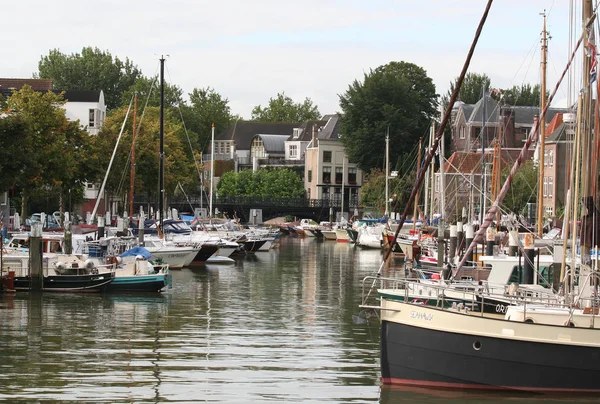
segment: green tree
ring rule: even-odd
[[[539,84],[532,86],[529,84],[524,84],[520,86],[514,86],[508,89],[502,91],[503,102],[509,105],[524,106],[539,106],[541,97],[541,88]],[[499,98],[499,96],[495,96],[495,98]],[[549,93],[545,96],[548,97]]]
[[[160,82],[158,76],[150,77],[141,76],[136,78],[135,83],[125,91],[122,94],[121,106],[128,106],[134,94],[138,93],[138,106],[142,108],[147,105],[148,106],[160,107]],[[165,83],[164,90],[164,104],[165,108],[171,108],[175,109],[184,104],[183,97],[183,90],[175,84]]]
[[[364,82],[355,80],[344,94],[340,96],[340,105],[344,115],[342,121],[341,140],[350,161],[356,162],[363,171],[368,172],[374,168],[383,166],[384,158],[386,132],[389,127],[390,143],[390,158],[393,162],[402,154],[412,149],[418,141],[419,137],[428,132],[431,118],[435,115],[437,105],[435,87],[423,68],[408,62],[391,62],[386,65],[380,66],[364,75]]]
[[[531,159],[522,164],[513,181],[502,203],[502,208],[507,210],[516,214],[524,214],[526,209],[527,203],[536,202],[537,198],[538,168]],[[502,170],[502,179],[501,183],[504,183],[513,165],[509,165]]]
[[[54,88],[60,90],[103,90],[106,104],[108,109],[116,108],[121,103],[122,93],[129,89],[141,75],[141,70],[127,58],[123,61],[117,57],[113,57],[110,52],[90,47],[84,47],[81,53],[64,54],[58,49],[51,49],[47,56],[42,56],[38,64],[38,71],[36,77],[47,79],[52,79]]]
[[[490,90],[491,80],[485,73],[481,74],[477,73],[467,73],[461,86],[457,100],[457,101],[461,101],[467,104],[476,104],[482,97],[484,88]],[[456,77],[454,81],[450,83],[450,87],[445,96],[442,97],[442,101],[443,105],[447,105],[458,81],[458,77]]]
[[[277,168],[273,169],[261,169],[254,172],[251,170],[244,170],[238,173],[231,171],[224,173],[219,182],[217,189],[218,196],[246,196],[276,198],[303,198],[305,194],[302,181],[298,175],[292,170],[285,168]]]
[[[165,114],[164,130],[165,172],[165,187],[167,197],[173,195],[179,182],[186,189],[200,189],[200,181],[182,123],[179,117],[174,117],[172,111],[168,110]],[[159,109],[155,107],[147,107],[140,130],[136,134],[136,141],[134,194],[146,194],[150,198],[157,198],[158,193],[159,159]],[[117,195],[123,197],[128,190],[130,181],[130,154],[132,143],[132,117],[130,113],[107,182],[107,189]],[[108,116],[99,134],[94,139],[92,150],[96,165],[102,172],[103,177],[108,166],[127,108],[122,106]],[[200,163],[200,156],[196,153],[196,161]]]
[[[90,136],[75,122],[68,121],[65,115],[65,110],[61,107],[64,102],[61,95],[50,92],[42,93],[34,91],[28,85],[15,92],[7,99],[7,107],[10,112],[7,125],[11,125],[9,129],[21,139],[3,139],[3,144],[13,157],[14,161],[3,169],[3,175],[12,178],[12,186],[22,193],[22,216],[26,217],[29,198],[50,191],[54,194],[62,195],[69,189],[80,189],[82,185],[91,175],[89,160],[89,146]],[[16,166],[18,171],[12,171]]]
[[[266,122],[303,122],[311,120],[318,120],[321,116],[317,106],[313,104],[311,99],[307,98],[301,103],[296,103],[284,93],[278,93],[276,98],[270,98],[268,106],[263,108],[260,104],[252,109],[252,120]]]
[[[183,107],[183,113],[184,119],[188,128],[198,134],[198,150],[202,150],[210,144],[212,125],[214,122],[215,128],[215,134],[222,133],[237,117],[232,116],[228,99],[222,96],[209,86],[205,88],[194,88],[189,95],[190,104]]]

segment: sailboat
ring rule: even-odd
[[[519,295],[523,304],[503,315],[488,315],[464,304],[446,304],[445,285],[438,285],[441,303],[436,306],[428,306],[418,299],[410,299],[409,293],[416,284],[410,279],[386,279],[379,276],[367,279],[366,283],[378,288],[374,297],[378,299],[379,305],[371,305],[365,299],[360,307],[380,310],[381,316],[381,370],[383,383],[425,387],[468,389],[550,392],[600,392],[600,335],[595,323],[599,323],[597,294],[597,272],[591,272],[580,279],[580,285],[585,285],[577,296],[570,296],[571,305],[560,308],[566,315],[561,322],[541,321],[541,315],[554,310],[552,305],[535,304],[529,307],[527,294]],[[507,180],[490,208],[478,234],[481,235],[493,220],[526,151],[537,134],[539,121],[528,138]],[[452,96],[428,159],[437,147],[471,58],[475,46],[492,2],[489,0],[467,59]],[[576,52],[584,37],[585,31],[575,47],[563,76],[572,62]],[[588,19],[584,19],[586,28],[592,23],[595,17],[590,10]],[[555,94],[556,89],[547,101],[542,117]],[[583,323],[577,324],[578,316],[587,316]],[[403,294],[405,299],[391,298],[393,294]],[[517,285],[507,293],[520,293]],[[423,176],[419,175],[416,188],[420,185]],[[474,248],[474,242],[469,247],[467,254]],[[574,305],[574,301],[578,301],[579,309]],[[417,193],[414,189],[410,199]]]

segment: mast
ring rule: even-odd
[[[134,191],[135,169],[135,156],[136,148],[135,144],[136,136],[136,129],[137,107],[137,94],[135,94],[134,97],[133,125],[132,132],[132,142],[131,157],[130,180],[129,203],[129,219],[130,223],[133,213],[133,201]]]
[[[214,122],[212,123],[211,136],[211,169],[210,186],[210,190],[209,195],[210,193],[209,206],[209,216],[212,220],[213,214],[213,192],[214,170],[214,130],[215,130],[214,126]]]
[[[439,158],[440,166],[440,215],[441,213],[440,223],[445,221],[445,141],[443,131],[442,133],[439,146],[440,148]],[[443,128],[440,124],[440,130]],[[444,112],[441,110],[441,114]],[[440,106],[441,109],[444,107]]]
[[[386,157],[385,180],[385,212],[384,214],[387,218],[389,215],[389,177],[390,173],[389,168],[389,159],[390,161],[389,154],[389,127],[388,125],[386,136]]]
[[[487,190],[486,177],[485,147],[486,131],[486,116],[487,112],[486,103],[487,105],[486,95],[487,91],[484,85],[483,92],[483,99],[482,122],[481,136],[482,158],[482,168],[481,185],[480,208],[480,213],[479,215],[480,219],[479,223],[483,223],[484,213],[486,209],[486,194]]]
[[[545,169],[545,141],[546,121],[544,113],[546,105],[546,78],[547,56],[547,41],[546,18],[546,12],[540,14],[543,16],[542,44],[541,49],[542,53],[541,70],[541,84],[540,115],[539,155],[538,157],[539,171],[538,188],[537,211],[537,234],[540,239],[543,235],[544,196],[543,193],[543,188]]]
[[[417,194],[415,198],[414,199],[413,220],[413,230],[417,229],[416,228],[417,215],[417,211],[419,199],[419,192],[417,192]],[[421,155],[422,141],[422,137],[420,137],[419,142],[418,154],[417,165],[416,169],[417,177],[421,167]]]
[[[159,159],[159,227],[162,233],[164,217],[164,198],[165,194],[164,183],[164,63],[165,59],[161,55],[160,64],[160,125],[159,136],[160,140]]]
[[[429,172],[431,169],[430,165],[426,167],[425,183],[424,206],[424,215],[429,218],[431,217],[430,213],[429,212],[429,188],[430,184],[429,177]],[[430,129],[430,134],[428,144],[428,151],[431,147],[431,143],[433,139],[434,134],[433,130],[433,126],[431,126]]]
[[[340,222],[343,222],[344,217],[343,212],[344,214],[344,202],[345,182],[346,161],[346,157],[344,153],[344,155],[342,165],[342,175],[341,196],[341,215]]]
[[[429,218],[432,219],[434,211],[435,181],[435,175],[434,164],[432,163],[428,166],[430,166],[430,181],[431,185],[430,206]],[[435,125],[436,121],[432,120],[431,134],[430,145],[429,150],[431,150],[436,133],[435,130]]]

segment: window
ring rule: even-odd
[[[307,182],[311,183],[312,181],[312,170],[308,170],[307,178]]]
[[[0,205],[7,205],[8,197],[8,193],[6,192],[2,193],[0,193]]]
[[[544,167],[547,167],[548,165],[549,160],[548,151],[545,151],[544,154]]]
[[[546,197],[548,193],[547,191],[548,187],[547,177],[543,177],[543,197]]]
[[[348,183],[351,184],[356,184],[356,179],[357,169],[355,168],[348,168]]]
[[[548,177],[548,197],[553,197],[553,177]]]
[[[323,173],[322,171],[323,177],[323,183],[330,183],[331,181],[331,167],[323,167]]]
[[[324,187],[322,191],[322,199],[329,199],[330,197],[329,187]]]
[[[331,163],[332,159],[332,152],[330,151],[324,151],[323,154],[323,162],[327,163]]]
[[[294,128],[293,131],[293,138],[298,138],[300,136],[301,130],[300,128]]]
[[[230,152],[230,143],[228,142],[224,142],[225,146],[225,153],[229,154]]]
[[[459,193],[467,193],[469,189],[469,183],[468,179],[464,178],[459,178],[457,179],[458,183],[458,189]]]
[[[550,206],[546,206],[545,209],[545,213],[547,217],[552,217],[553,215],[553,208]]]
[[[298,146],[296,145],[290,145],[289,152],[289,157],[292,158],[297,158],[298,156]]]
[[[459,132],[459,139],[465,139],[465,127],[463,126],[464,127],[460,127]]]
[[[311,188],[307,189],[307,199],[309,199],[310,201],[311,197],[311,189],[309,189]]]
[[[334,190],[334,194],[333,197],[334,201],[341,201],[341,188],[337,188],[337,186]]]
[[[336,167],[335,180],[336,184],[341,184],[343,181],[343,167]]]
[[[252,154],[256,155],[258,157],[264,157],[264,148],[262,139],[258,137],[257,137],[253,139],[251,148]]]
[[[553,167],[553,151],[549,151],[548,154],[548,167]]]
[[[87,125],[91,128],[95,127],[95,109],[89,109],[89,125]]]

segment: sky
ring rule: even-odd
[[[228,99],[233,113],[249,120],[253,106],[265,104],[282,91],[298,103],[309,97],[323,114],[340,112],[339,97],[355,79],[362,81],[366,72],[392,61],[407,61],[423,67],[434,82],[438,94],[446,94],[451,81],[459,75],[486,4],[485,0],[273,0],[225,0],[215,1],[193,0],[97,0],[93,2],[82,0],[7,0],[2,6],[3,17],[0,26],[0,77],[29,78],[36,72],[39,59],[55,47],[68,54],[80,52],[86,46],[98,47],[122,59],[129,57],[148,77],[158,73],[160,55],[169,55],[166,62],[166,81],[180,86],[186,95],[196,88],[211,87]],[[495,0],[471,63],[470,72],[485,73],[491,78],[492,87],[503,88],[540,81],[540,39],[543,17],[539,14],[546,10],[550,35],[548,67],[548,88],[552,89],[565,66],[569,52],[569,0]],[[557,104],[566,104],[569,99],[569,87],[563,85],[557,96]]]

